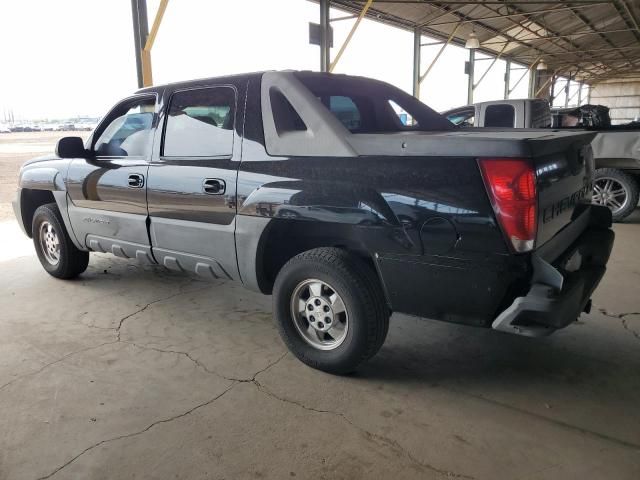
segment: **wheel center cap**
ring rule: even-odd
[[[309,323],[318,331],[326,332],[333,327],[334,318],[334,314],[330,304],[322,297],[310,297],[306,303],[306,312]]]

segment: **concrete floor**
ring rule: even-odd
[[[570,327],[544,339],[528,339],[485,330],[394,315],[386,344],[378,355],[352,377],[336,377],[314,371],[287,354],[271,320],[270,298],[251,293],[234,283],[206,283],[190,277],[94,253],[88,271],[76,281],[57,281],[42,271],[31,246],[12,221],[0,223],[0,234],[6,243],[0,261],[0,479],[111,479],[115,478],[262,479],[456,478],[467,479],[640,479],[640,318],[638,237],[640,210],[629,223],[616,225],[617,240],[609,272],[595,298],[594,312]]]

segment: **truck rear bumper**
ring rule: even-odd
[[[534,268],[534,282],[526,295],[519,297],[492,322],[492,329],[528,336],[544,336],[570,324],[584,311],[588,311],[590,307],[590,297],[604,275],[614,240],[614,234],[611,229],[592,226],[585,230],[571,246],[551,265],[535,254],[532,260]]]

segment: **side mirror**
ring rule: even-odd
[[[88,158],[88,151],[85,149],[83,141],[80,137],[62,137],[57,143],[55,151],[56,155],[62,158]]]

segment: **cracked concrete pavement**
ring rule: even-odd
[[[609,271],[594,299],[594,310],[570,327],[546,339],[530,339],[394,314],[387,342],[379,354],[353,376],[337,377],[311,370],[287,354],[271,320],[270,298],[244,290],[239,284],[207,281],[94,253],[88,271],[75,281],[58,281],[45,274],[14,221],[0,224],[14,254],[0,258],[0,479],[210,478],[215,479],[263,478],[526,479],[640,479],[640,300],[637,295],[640,267],[637,245],[640,211],[626,224],[616,225],[617,240]]]

